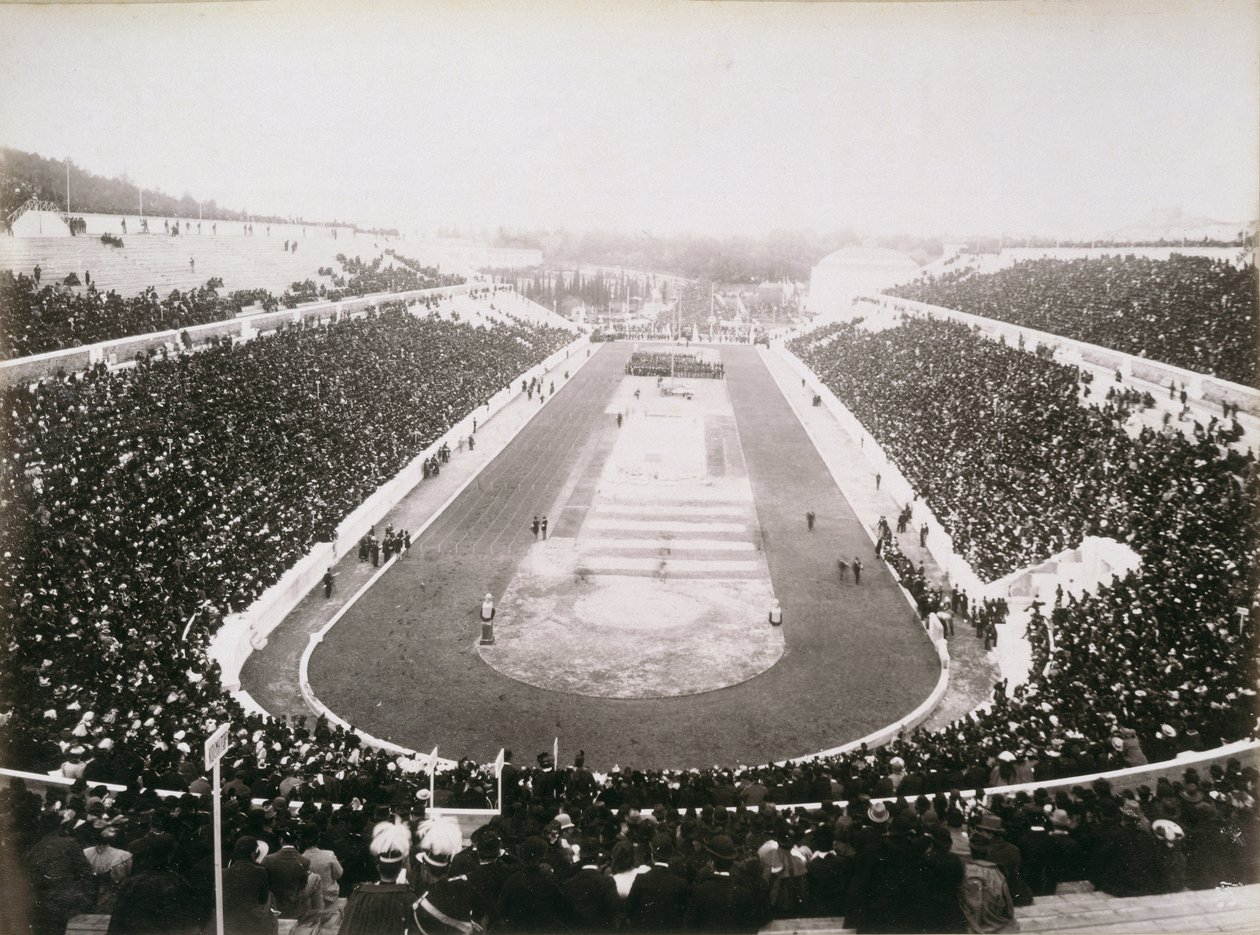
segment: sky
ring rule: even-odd
[[[435,0],[0,6],[0,143],[157,188],[259,213],[340,219],[424,233],[448,225],[757,235],[775,229],[855,230],[875,235],[1098,234],[1168,206],[1229,222],[1254,219],[1260,199],[1260,0],[857,3],[592,2]]]

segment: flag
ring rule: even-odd
[[[553,744],[553,771],[558,770],[558,762],[559,758],[558,753],[558,737],[555,737]]]
[[[502,770],[505,763],[505,750],[501,748],[494,762],[494,769],[496,777],[501,775]]]
[[[434,801],[436,764],[437,760],[438,746],[435,746],[429,756],[429,787],[430,791],[429,804],[432,805]]]

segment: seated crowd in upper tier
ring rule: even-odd
[[[1165,261],[1127,255],[1093,259],[1043,259],[1022,261],[996,273],[980,275],[966,269],[887,290],[893,295],[1008,322],[1156,360],[1255,387],[1260,320],[1257,316],[1257,271],[1254,263],[1238,265],[1203,257],[1174,254]]]
[[[213,279],[197,289],[182,291],[175,289],[163,298],[153,286],[136,296],[122,297],[112,290],[101,294],[85,270],[86,281],[81,289],[43,281],[38,266],[29,275],[0,269],[0,357],[14,358],[157,331],[177,329],[233,318],[246,305],[257,304],[268,311],[283,305],[291,308],[304,301],[329,300],[386,292],[407,291],[462,284],[463,277],[442,274],[391,252],[398,264],[382,270],[380,256],[369,263],[339,255],[346,276],[334,275],[332,291],[311,281],[297,282],[278,298],[263,289],[239,290],[220,297],[221,280]]]

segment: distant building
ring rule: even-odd
[[[824,258],[812,269],[807,307],[813,314],[849,317],[853,298],[862,294],[877,292],[911,280],[918,274],[920,267],[912,257],[895,250],[870,246],[842,248]]]

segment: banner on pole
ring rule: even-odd
[[[204,751],[206,771],[212,769],[225,753],[229,745],[229,735],[230,723],[225,723],[218,727],[212,735],[206,740]]]

